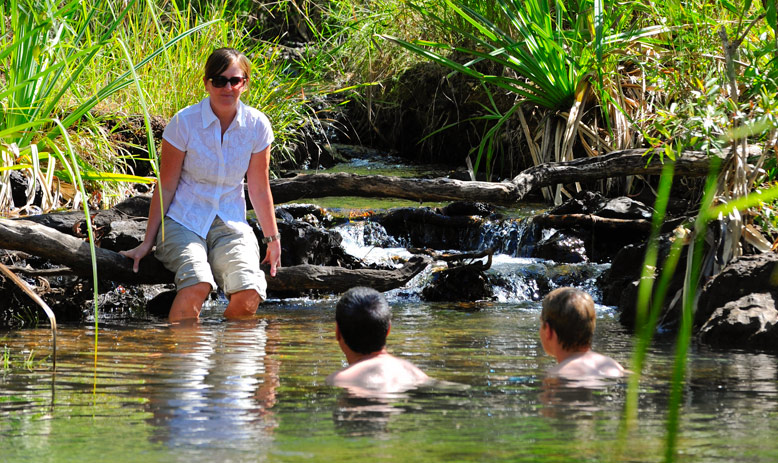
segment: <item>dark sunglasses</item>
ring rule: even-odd
[[[215,88],[223,88],[229,83],[233,88],[237,88],[241,86],[248,79],[245,77],[239,77],[237,76],[228,78],[220,75],[208,79]]]

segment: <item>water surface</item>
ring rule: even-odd
[[[177,329],[163,322],[138,320],[125,326],[103,325],[99,331],[98,354],[95,364],[93,327],[61,327],[57,375],[53,375],[49,364],[50,334],[44,328],[3,334],[0,343],[10,355],[11,365],[0,374],[0,461],[184,461],[188,462],[287,461],[660,461],[663,450],[664,421],[672,359],[671,344],[660,341],[650,354],[641,394],[639,423],[625,444],[619,441],[619,425],[626,386],[615,382],[598,389],[572,388],[544,384],[544,372],[554,361],[543,354],[537,340],[538,303],[426,304],[393,298],[394,323],[389,342],[390,351],[419,365],[432,377],[467,386],[433,388],[382,399],[357,398],[323,383],[329,373],[345,366],[333,334],[333,299],[265,302],[254,321],[229,323],[221,318],[224,304],[217,302],[206,308],[200,325]],[[778,416],[776,357],[762,354],[694,350],[691,359],[679,441],[682,461],[776,461],[778,448],[772,437]],[[632,341],[614,319],[610,308],[599,306],[596,348],[627,365]]]

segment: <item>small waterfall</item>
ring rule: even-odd
[[[481,228],[482,230],[480,248],[483,249],[490,247],[494,249],[496,254],[504,254],[510,256],[518,256],[527,255],[527,248],[533,243],[528,243],[528,237],[529,221],[526,217],[501,221],[485,221]]]
[[[513,303],[538,300],[552,289],[562,286],[575,286],[588,292],[598,301],[602,298],[596,282],[602,273],[609,268],[609,264],[581,263],[561,263],[527,256],[531,253],[536,238],[529,232],[529,220],[521,218],[487,222],[483,225],[478,249],[493,247],[495,251],[492,264],[488,274],[494,277],[494,296],[496,302]],[[412,255],[404,246],[403,240],[390,236],[379,223],[367,221],[351,221],[334,228],[343,238],[342,245],[348,253],[361,259],[367,264],[395,265],[400,259],[409,259]],[[389,295],[402,300],[421,300],[421,290],[428,281],[434,271],[445,267],[445,262],[431,264],[427,270],[418,275],[404,288],[392,291]],[[554,230],[544,230],[543,234],[551,234]],[[461,250],[447,250],[455,253]]]

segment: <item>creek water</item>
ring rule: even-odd
[[[532,283],[541,277],[554,284],[570,284],[589,290],[598,298],[595,280],[608,266],[591,264],[561,265],[500,252],[491,269],[514,283],[493,302],[463,303],[424,303],[418,294],[430,272],[419,275],[405,287],[386,293],[395,317],[388,341],[389,351],[414,363],[443,384],[382,398],[359,398],[325,384],[326,375],[346,365],[334,339],[334,297],[266,300],[251,321],[223,321],[224,299],[208,302],[197,325],[180,328],[140,314],[100,320],[97,339],[94,326],[62,326],[58,332],[57,372],[51,372],[51,333],[44,327],[0,334],[0,462],[137,462],[460,461],[662,461],[664,454],[669,384],[673,366],[673,339],[660,335],[650,350],[640,388],[638,422],[626,435],[620,433],[627,388],[623,382],[609,382],[587,387],[546,382],[545,371],[555,363],[538,345],[538,288]],[[678,461],[778,461],[778,444],[770,438],[778,426],[778,370],[775,355],[734,351],[717,351],[695,346],[690,353],[678,442]],[[619,325],[613,308],[599,305],[594,348],[629,366],[633,338]],[[402,248],[381,248],[366,244],[362,222],[340,226],[346,250],[368,261],[388,261],[407,252]]]
[[[660,461],[664,452],[665,426],[673,353],[671,340],[660,337],[650,352],[640,394],[638,424],[622,441],[619,432],[627,386],[617,381],[587,388],[544,383],[545,372],[554,362],[542,352],[537,339],[539,306],[529,284],[495,302],[461,304],[421,302],[416,293],[424,274],[406,287],[387,293],[395,314],[389,342],[390,352],[414,362],[434,378],[453,383],[378,399],[352,397],[342,390],[324,385],[326,376],[345,365],[333,336],[335,298],[266,301],[254,319],[243,323],[222,320],[223,300],[208,303],[197,326],[176,328],[158,319],[102,320],[95,355],[94,327],[60,327],[56,375],[50,370],[50,332],[44,328],[2,333],[0,343],[8,361],[0,374],[0,462],[114,461],[118,462],[371,461]],[[778,373],[774,355],[709,350],[696,347],[691,356],[683,406],[679,445],[681,461],[776,461],[778,445],[770,438],[778,423]],[[613,309],[599,304],[595,348],[628,365],[633,339],[616,321]],[[499,254],[493,270],[518,277],[525,266],[543,268],[552,275],[573,273],[587,290],[603,266],[565,266]],[[380,261],[402,251],[361,246],[352,228],[342,230],[348,249]]]

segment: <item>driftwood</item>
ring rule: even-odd
[[[306,265],[279,268],[276,277],[268,277],[268,290],[273,291],[300,293],[310,289],[336,293],[344,291],[353,286],[370,286],[382,291],[402,286],[427,266],[427,261],[419,256],[409,260],[405,266],[396,270],[359,269],[353,270],[337,267]],[[0,242],[3,248],[16,250],[43,257],[72,269],[74,273],[85,276],[92,276],[92,265],[89,244],[83,240],[30,221],[0,219]],[[101,279],[131,284],[148,284],[169,283],[173,282],[173,275],[152,256],[141,259],[139,273],[133,273],[131,260],[117,253],[103,248],[96,248],[97,272]]]
[[[408,250],[415,254],[421,254],[429,256],[437,260],[446,262],[449,268],[467,267],[481,271],[486,271],[492,266],[493,255],[495,251],[492,247],[480,251],[456,253],[442,253],[427,249],[421,249],[413,248]],[[488,257],[485,263],[480,261],[474,262],[484,257]],[[466,264],[462,261],[469,260],[470,262]]]
[[[659,154],[647,157],[648,149],[632,149],[613,152],[606,155],[564,162],[543,164],[527,169],[510,181],[498,183],[447,179],[419,179],[345,173],[300,175],[287,179],[275,179],[270,182],[275,202],[281,203],[304,198],[315,198],[329,196],[349,196],[390,197],[421,201],[450,201],[461,200],[503,204],[513,204],[524,198],[529,192],[546,186],[632,175],[661,174],[663,164]],[[675,161],[675,176],[707,176],[710,157],[703,152],[686,152]],[[664,162],[673,162],[665,157]]]
[[[290,178],[272,179],[270,183],[275,203],[279,204],[305,198],[318,198],[330,196],[390,197],[420,201],[471,201],[495,204],[514,204],[522,199],[530,192],[546,186],[632,175],[650,175],[662,173],[663,164],[659,155],[655,154],[649,158],[647,149],[634,149],[613,152],[606,155],[564,162],[544,164],[527,169],[510,181],[498,182],[465,181],[442,178],[434,179],[404,178],[376,175],[364,175],[345,173],[323,174],[303,174]],[[700,152],[685,152],[675,163],[675,174],[687,177],[708,175],[709,156]],[[84,220],[82,211],[37,216],[29,219],[63,231],[69,227],[74,227]],[[146,217],[149,205],[149,197],[136,197],[120,214],[124,214],[126,219],[137,217]],[[103,220],[110,222],[121,218],[106,215]],[[246,192],[247,206],[251,206]]]

